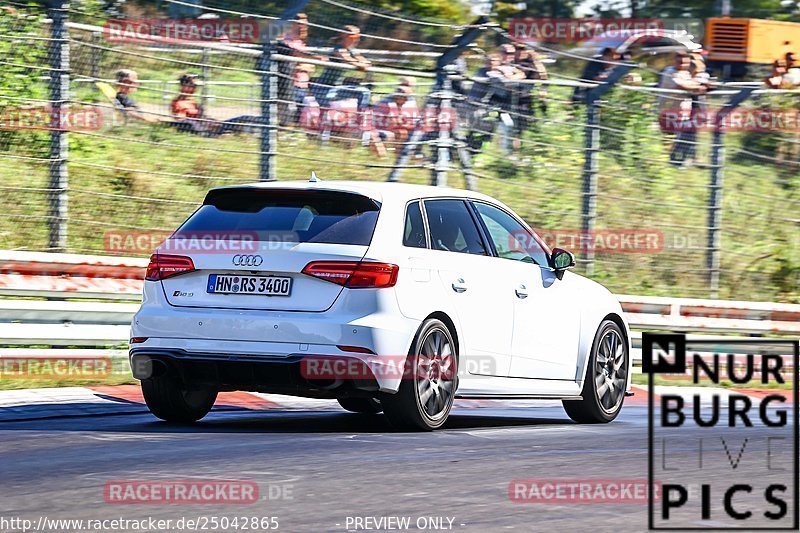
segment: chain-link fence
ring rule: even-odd
[[[175,228],[201,201],[209,187],[262,180],[307,179],[314,170],[321,179],[386,180],[473,188],[499,199],[514,209],[552,245],[574,250],[581,270],[620,293],[797,301],[800,297],[800,250],[798,234],[800,195],[800,140],[797,127],[773,131],[721,131],[681,119],[672,130],[664,124],[674,110],[794,110],[798,91],[769,91],[742,86],[720,86],[705,95],[655,88],[657,70],[641,64],[610,60],[602,81],[580,79],[588,60],[565,52],[512,42],[502,30],[480,19],[470,24],[418,19],[338,0],[268,2],[257,12],[170,0],[115,14],[87,1],[45,11],[24,5],[0,13],[0,199],[0,248],[95,253],[146,254],[158,235]],[[525,74],[512,79],[494,74],[511,61]]]

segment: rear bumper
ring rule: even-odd
[[[222,368],[239,368],[243,365],[259,365],[257,376],[268,378],[260,371],[264,368],[279,372],[308,356],[369,360],[373,367],[380,366],[382,356],[396,363],[398,357],[405,357],[421,322],[401,315],[393,290],[361,291],[347,291],[327,312],[296,312],[236,309],[174,307],[164,302],[163,293],[146,287],[143,305],[133,318],[130,336],[146,338],[144,342],[132,345],[131,354],[152,354],[167,358],[173,366],[185,366],[190,362],[205,363]],[[376,379],[378,390],[392,393],[398,389],[401,381],[396,373],[384,373]],[[257,382],[251,380],[239,384],[239,390],[262,390]],[[343,350],[339,347],[354,347],[371,353],[359,353]],[[231,382],[223,385],[231,389],[238,384]]]
[[[328,375],[314,377],[306,371],[309,356],[296,354],[281,357],[259,354],[230,355],[215,353],[191,353],[184,350],[168,349],[134,348],[130,350],[131,367],[136,380],[169,375],[188,387],[204,386],[221,390],[243,390],[320,398],[371,396],[377,392],[396,392],[381,385],[368,364],[361,364],[362,370],[352,376],[335,377]],[[340,360],[348,360],[348,364],[362,363],[361,358],[333,356]]]

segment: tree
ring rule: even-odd
[[[688,17],[704,19],[721,15],[721,0],[695,0],[690,3],[681,3],[674,0],[638,0],[638,17],[677,18]],[[798,20],[798,5],[795,1],[773,0],[731,0],[731,17],[766,18],[782,20]]]
[[[520,17],[551,18],[571,18],[575,16],[575,11],[576,7],[580,2],[577,0],[532,0],[525,2],[526,8],[520,11],[517,7],[518,3],[513,1],[497,2],[495,5],[495,11],[497,15],[497,20],[502,24],[511,18]]]

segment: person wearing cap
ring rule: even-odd
[[[203,109],[194,97],[197,87],[202,83],[199,78],[199,75],[188,73],[183,75],[179,79],[180,92],[172,101],[170,107],[172,116],[176,118],[191,119],[198,119],[203,118]]]
[[[392,141],[397,140],[401,142],[406,141],[414,127],[418,112],[411,88],[407,85],[399,85],[394,92],[376,104],[373,116],[375,128],[380,136],[381,140]]]

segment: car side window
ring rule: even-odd
[[[447,199],[425,200],[425,207],[430,233],[431,249],[479,255],[488,255],[486,248],[481,238],[480,233],[464,201]]]
[[[491,240],[499,257],[514,260],[532,263],[542,266],[548,266],[548,255],[531,232],[509,214],[499,208],[480,202],[473,203],[487,229]]]
[[[423,248],[427,248],[425,229],[422,215],[420,207],[420,202],[416,201],[411,203],[407,206],[403,239],[403,245],[408,247]]]

